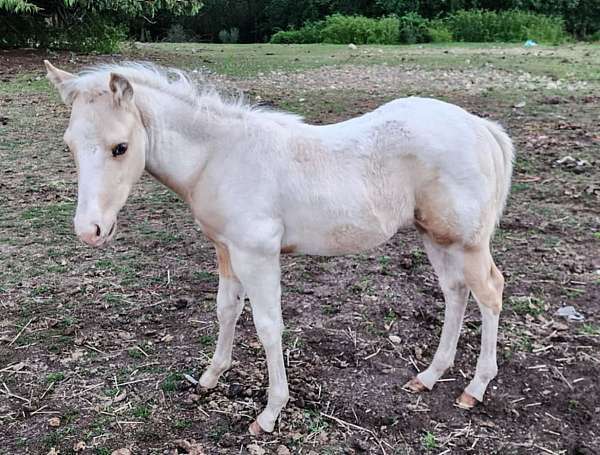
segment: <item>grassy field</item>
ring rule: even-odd
[[[0,454],[77,453],[109,454],[117,448],[130,448],[133,454],[193,453],[412,454],[592,454],[600,452],[600,174],[600,46],[583,44],[525,49],[517,45],[367,46],[356,49],[329,45],[215,45],[185,44],[128,45],[119,56],[92,56],[21,51],[0,51],[0,378]],[[180,67],[228,92],[243,91],[247,100],[301,113],[312,123],[329,123],[360,115],[393,98],[412,95],[440,97],[505,125],[515,141],[517,156],[511,199],[494,241],[494,256],[507,281],[499,339],[499,374],[481,406],[469,413],[451,405],[472,374],[479,349],[480,323],[476,305],[470,305],[456,363],[432,392],[418,396],[405,393],[400,386],[432,359],[443,321],[442,295],[415,231],[400,232],[387,244],[369,253],[339,258],[285,257],[283,262],[285,351],[292,397],[274,434],[254,439],[245,430],[265,401],[266,367],[248,308],[242,313],[234,351],[234,366],[212,394],[199,394],[183,375],[197,378],[208,363],[216,338],[215,298],[218,279],[212,246],[198,231],[186,206],[172,193],[145,175],[120,216],[120,231],[112,245],[96,251],[79,243],[71,229],[76,200],[75,170],[61,139],[70,114],[44,79],[43,58],[73,71],[92,63],[126,59],[147,60]],[[586,319],[572,322],[555,315],[556,309],[572,304]],[[402,339],[392,344],[390,334]]]

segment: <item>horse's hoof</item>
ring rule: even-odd
[[[463,392],[456,400],[455,405],[461,409],[470,410],[474,407],[475,407],[477,403],[477,399],[472,396],[466,392]]]
[[[428,390],[426,386],[416,377],[414,377],[403,386],[403,389],[413,393],[420,393]]]
[[[254,436],[258,436],[263,433],[264,433],[264,431],[261,427],[256,420],[250,424],[249,429],[250,434]]]

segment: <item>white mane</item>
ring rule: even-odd
[[[75,77],[63,83],[66,102],[72,103],[76,96],[80,95],[92,97],[96,94],[107,89],[111,73],[115,73],[124,77],[134,86],[139,85],[157,90],[184,102],[215,113],[236,117],[258,114],[263,118],[267,117],[272,121],[286,125],[302,122],[302,117],[294,114],[269,109],[262,106],[247,103],[241,91],[234,95],[225,94],[213,85],[204,80],[192,79],[190,74],[179,69],[162,67],[148,62],[125,62],[116,64],[104,64],[91,67],[83,70]]]

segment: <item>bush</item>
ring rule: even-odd
[[[270,42],[276,44],[289,43],[297,43],[301,44],[321,42],[335,44],[394,44],[405,43],[409,44],[427,42],[431,40],[429,30],[429,21],[415,13],[410,13],[400,18],[393,15],[375,19],[362,16],[347,16],[336,14],[329,16],[323,21],[306,23],[301,29],[277,32],[272,37]]]
[[[469,42],[508,42],[523,41],[530,39],[542,42],[559,43],[565,41],[567,37],[564,21],[560,18],[515,10],[500,12],[477,10],[462,10],[447,17],[444,22],[455,40]]]
[[[428,29],[428,20],[415,13],[409,13],[400,18],[399,27],[400,42],[408,44],[422,43],[430,41]]]
[[[346,16],[339,14],[334,14],[326,18],[325,25],[322,31],[322,39],[324,43],[339,44],[347,44],[351,43],[358,44],[367,44],[372,30],[375,28],[376,19],[367,18],[363,16]]]
[[[324,26],[324,21],[320,21],[316,22],[307,22],[302,28],[297,30],[279,31],[272,36],[270,42],[274,44],[309,44],[322,42],[322,37],[321,32]]]
[[[400,42],[401,26],[400,20],[394,16],[387,16],[389,17],[384,17],[378,20],[373,25],[369,33],[368,40],[368,44],[396,44]]]
[[[120,25],[115,25],[108,19],[98,16],[94,18],[87,18],[86,22],[77,24],[71,27],[60,29],[54,29],[49,32],[49,40],[48,47],[54,49],[68,49],[87,53],[91,52],[106,53],[111,53],[119,51],[120,45],[127,37],[127,27]]]
[[[454,41],[452,33],[444,23],[439,21],[432,21],[427,29],[428,36],[430,41],[436,43],[445,43]]]
[[[227,43],[232,44],[237,43],[239,39],[239,29],[235,27],[234,27],[229,30],[221,30],[218,35],[219,36],[219,40],[223,43]]]
[[[171,43],[175,43],[188,42],[193,41],[192,35],[184,28],[182,24],[174,23],[168,29],[165,37],[163,41]]]
[[[600,42],[600,31],[598,31],[593,34],[587,36],[586,39],[587,41],[592,42]]]

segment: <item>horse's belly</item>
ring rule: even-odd
[[[334,219],[326,219],[316,220],[312,224],[305,219],[301,222],[297,222],[292,225],[286,225],[282,246],[282,252],[291,253],[328,256],[350,254],[356,253],[373,248],[387,241],[397,231],[401,224],[400,220],[392,220],[384,222],[374,216],[366,220]]]

